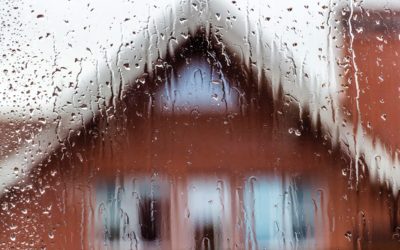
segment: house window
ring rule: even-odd
[[[280,176],[250,176],[246,182],[244,192],[245,205],[247,218],[246,223],[246,245],[252,249],[296,247],[313,247],[312,242],[314,238],[315,225],[314,217],[316,216],[311,192],[313,191],[300,178],[283,178]]]

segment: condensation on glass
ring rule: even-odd
[[[393,0],[252,1],[205,0],[159,1],[5,1],[1,4],[0,111],[0,249],[335,249],[398,249],[400,238],[399,197],[400,170],[397,125],[400,121],[400,86],[397,78],[400,48],[400,4]]]

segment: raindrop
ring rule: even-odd
[[[83,162],[83,158],[81,154],[82,153],[77,152],[76,155],[80,161],[81,162]]]
[[[55,236],[53,231],[51,231],[48,233],[48,237],[51,239],[54,239],[54,235]]]
[[[187,20],[187,18],[180,18],[179,20],[181,24],[184,24]]]
[[[200,117],[200,113],[198,109],[194,109],[191,111],[191,115],[195,118],[199,118]]]
[[[352,237],[352,235],[351,231],[347,231],[344,235],[347,240],[350,241],[351,241]]]
[[[124,63],[123,65],[126,70],[130,70],[131,68],[130,69],[130,64],[128,63]]]
[[[220,79],[213,79],[212,82],[214,85],[218,85],[222,84],[222,80]]]
[[[297,136],[301,136],[301,133],[299,129],[293,128],[289,128],[288,130],[289,134],[293,134]]]

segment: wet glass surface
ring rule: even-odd
[[[0,248],[9,249],[360,249],[399,249],[400,239],[398,185],[398,135],[397,131],[399,86],[396,77],[399,39],[398,32],[399,16],[395,2],[379,8],[375,2],[329,1],[307,5],[300,3],[249,3],[214,1],[186,1],[146,5],[144,14],[138,1],[115,3],[121,10],[119,17],[104,15],[112,5],[91,2],[81,7],[89,24],[80,27],[81,18],[56,15],[58,7],[45,5],[31,11],[36,22],[44,22],[52,32],[43,34],[28,47],[33,47],[32,58],[20,55],[21,51],[30,52],[27,47],[12,49],[16,42],[4,45],[2,85],[3,102],[0,106],[0,182]],[[27,8],[7,3],[9,12],[29,12]],[[51,27],[50,20],[80,28]],[[25,58],[25,66],[15,66],[16,57]],[[14,41],[15,32],[7,31],[8,41]],[[97,22],[105,31],[90,25]],[[69,35],[65,40],[60,38],[64,31]],[[54,40],[48,44],[42,44],[49,37]],[[46,53],[52,54],[46,65]]]

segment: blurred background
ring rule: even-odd
[[[207,27],[203,27],[172,54],[159,59],[136,79],[128,79],[132,84],[118,96],[120,101],[101,111],[79,130],[72,131],[66,140],[60,140],[61,145],[29,171],[13,165],[11,176],[24,180],[7,187],[0,199],[0,245],[2,249],[296,249],[400,249],[399,197],[390,184],[371,179],[368,166],[362,157],[356,160],[323,131],[321,124],[313,125],[311,113],[300,105],[297,99],[280,88],[276,99],[269,78],[256,75],[242,60],[242,56],[224,47],[217,38],[207,36]],[[399,140],[397,128],[400,121],[400,84],[397,76],[400,50],[400,14],[394,7],[377,5],[370,9],[356,3],[344,5],[340,1],[318,6],[330,16],[326,24],[334,46],[332,62],[338,69],[334,76],[341,80],[337,91],[340,101],[336,110],[343,113],[341,124],[360,124],[366,136],[382,143],[387,153],[397,159]],[[36,123],[23,124],[11,121],[1,123],[2,157],[41,131],[41,119]],[[15,73],[4,64],[3,75]],[[123,63],[126,71],[139,65]],[[292,12],[289,5],[281,19]],[[304,4],[302,11],[314,11]],[[303,78],[312,77],[303,71]],[[377,155],[375,159],[378,163],[382,157]],[[286,46],[303,46],[295,43]],[[330,107],[322,106],[321,112]]]

